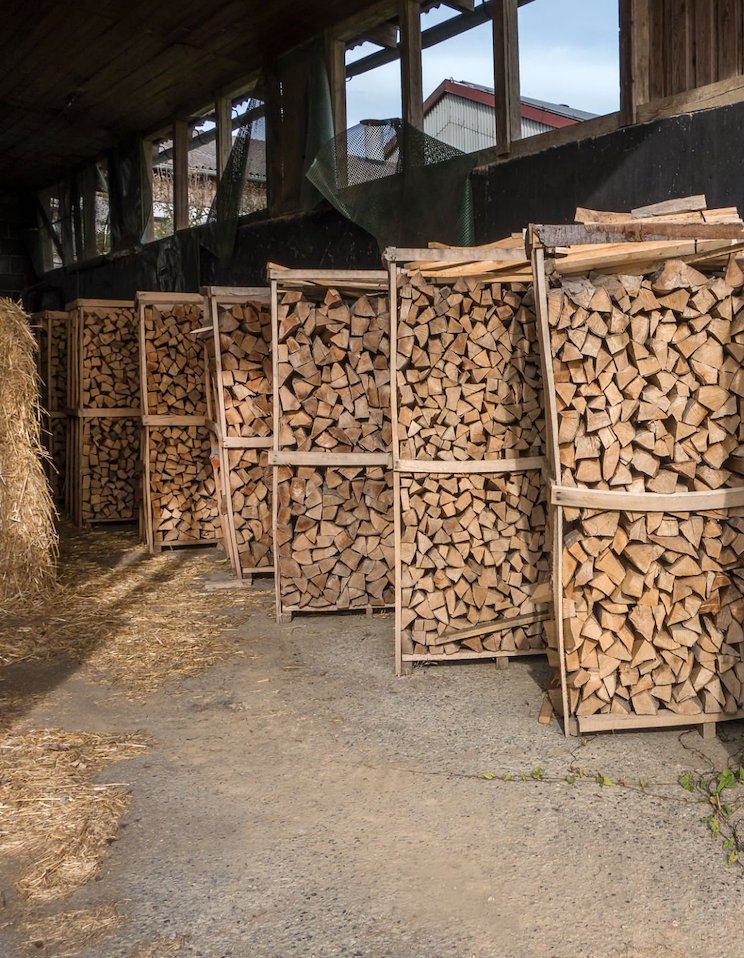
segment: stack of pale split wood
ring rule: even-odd
[[[68,515],[78,525],[85,526],[93,523],[131,521],[137,518],[140,451],[140,402],[138,344],[133,302],[78,300],[68,306],[67,387],[68,439],[66,461],[65,507]]]
[[[385,271],[305,271],[270,268],[274,349],[273,356],[274,443],[272,452],[277,620],[286,621],[298,611],[372,610],[394,604],[393,568],[394,544],[392,482],[390,472],[390,322]]]
[[[206,313],[209,325],[200,331],[205,351],[207,425],[213,436],[212,459],[224,545],[236,577],[250,582],[254,573],[273,573],[271,489],[272,481],[268,455],[271,446],[273,418],[270,297],[268,288],[229,288],[209,287],[204,290]]]
[[[66,469],[67,439],[67,393],[66,388],[67,366],[68,313],[64,311],[44,311],[34,315],[32,319],[37,338],[38,350],[37,362],[41,386],[41,435],[48,458],[44,464],[54,503],[59,507],[63,506]]]
[[[392,365],[398,372],[393,402],[396,527],[399,531],[396,561],[396,669],[399,673],[410,662],[492,657],[505,664],[511,656],[544,653],[543,621],[547,616],[545,586],[550,571],[545,539],[545,494],[541,478],[544,422],[533,291],[527,284],[531,272],[521,236],[473,249],[387,250],[384,256],[389,263],[395,333]]]
[[[149,549],[154,552],[166,547],[214,544],[219,534],[215,482],[210,461],[211,451],[210,435],[206,423],[207,410],[204,383],[205,373],[202,352],[191,332],[204,325],[204,301],[199,294],[161,293],[138,293],[138,300],[142,394],[144,479],[144,533]]]
[[[744,716],[744,424],[744,373],[744,275],[733,253],[744,248],[742,222],[692,225],[672,220],[664,206],[653,219],[616,215],[608,227],[532,227],[531,237],[544,349],[549,358],[545,381],[550,420],[551,510],[555,540],[554,598],[556,619],[551,660],[560,673],[561,691],[555,698],[570,731],[695,724],[710,732],[718,721]],[[723,258],[726,266],[703,273]],[[544,246],[556,251],[546,259]]]

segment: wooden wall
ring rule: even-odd
[[[644,0],[648,13],[648,29],[650,45],[648,91],[650,100],[660,99],[744,74],[744,0]]]

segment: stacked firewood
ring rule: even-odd
[[[329,289],[317,300],[298,290],[283,292],[279,303],[278,368],[281,416],[279,448],[300,451],[322,449],[334,452],[370,452],[388,451],[391,443],[389,309],[386,295],[342,296],[336,289]]]
[[[81,313],[80,348],[80,407],[87,409],[138,409],[140,404],[140,391],[139,356],[134,309],[133,305],[129,307],[85,307]]]
[[[160,303],[143,305],[144,354],[147,380],[147,415],[182,416],[186,415],[203,416],[207,410],[203,382],[204,376],[203,359],[197,342],[191,333],[203,324],[203,306],[201,302],[175,302],[171,304]]]
[[[277,467],[277,518],[275,531],[278,571],[279,606],[282,612],[380,607],[394,603],[394,535],[392,473],[380,463],[364,461],[364,455],[389,453],[392,437],[390,402],[390,316],[387,296],[373,291],[306,288],[280,291],[278,305],[278,376],[274,396],[279,405],[279,433],[275,444],[285,455],[287,464]],[[307,465],[291,457],[312,452],[326,457],[323,464]],[[337,454],[346,454],[352,461],[333,463]]]
[[[156,548],[171,545],[197,544],[214,540],[219,533],[214,480],[210,464],[210,440],[205,428],[197,426],[165,426],[149,427],[149,455],[150,489],[154,544]]]
[[[402,627],[411,632],[404,639],[404,651],[415,654],[455,654],[465,649],[476,653],[543,648],[544,644],[540,621],[497,633],[461,637],[462,629],[538,611],[533,596],[538,584],[545,581],[550,570],[545,541],[545,492],[539,471],[522,473],[462,476],[437,475],[401,477]]]
[[[292,610],[350,609],[389,605],[394,602],[394,548],[392,476],[384,467],[333,467],[283,466],[279,468],[277,527],[275,531],[283,606]]]
[[[460,279],[449,285],[427,281],[415,272],[401,282],[397,349],[402,362],[398,378],[400,458],[461,460],[507,458],[541,454],[544,422],[532,286],[521,284],[490,283]]]
[[[707,275],[680,260],[668,260],[654,272],[642,275],[595,275],[562,279],[547,297],[557,414],[561,486],[636,493],[683,494],[743,485],[744,395],[744,275],[732,257],[724,274]],[[599,713],[651,716],[664,711],[681,715],[736,712],[744,703],[744,635],[741,624],[744,613],[744,512],[738,508],[715,512],[635,512],[564,508],[563,597],[565,661],[570,713],[583,717]]]
[[[272,481],[267,449],[251,446],[257,439],[269,443],[273,428],[271,329],[271,315],[268,302],[258,298],[237,303],[220,301],[217,293],[216,298],[220,358],[218,372],[211,343],[208,352],[212,379],[215,427],[221,434],[222,426],[220,407],[224,416],[224,437],[235,444],[226,448],[221,463],[226,475],[217,470],[217,481],[231,513],[226,536],[227,549],[236,572],[240,575],[245,570],[273,570],[271,486]]]
[[[126,417],[81,419],[82,437],[81,451],[82,459],[81,477],[82,485],[83,523],[105,521],[123,521],[136,519],[139,477],[139,457],[131,453],[140,443],[140,425],[138,419]]]
[[[227,436],[251,438],[272,436],[272,387],[271,318],[269,309],[261,304],[244,303],[233,305],[218,305],[218,316],[221,351],[222,379]]]
[[[402,654],[453,656],[544,649],[541,620],[546,610],[544,597],[538,607],[532,595],[549,574],[545,497],[538,460],[543,453],[544,415],[533,289],[522,283],[469,278],[427,279],[416,269],[400,273],[398,281],[398,429],[401,463]],[[475,470],[466,474],[406,473],[406,460],[413,460],[473,463]],[[531,470],[486,474],[486,461],[533,458]],[[530,621],[504,629],[506,620],[528,616]]]
[[[229,488],[238,557],[242,569],[260,569],[273,570],[271,482],[271,468],[268,463],[268,450],[260,449],[227,449]]]
[[[72,305],[69,345],[68,405],[77,422],[70,434],[67,457],[72,471],[67,487],[67,511],[77,524],[133,520],[137,513],[137,478],[140,470],[140,382],[137,331],[133,304],[126,302],[103,303],[80,300]]]

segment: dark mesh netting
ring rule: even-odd
[[[321,148],[307,173],[308,178],[338,211],[373,235],[382,249],[390,245],[417,246],[436,241],[454,245],[471,245],[473,241],[473,216],[470,174],[475,165],[475,158],[422,132],[398,119],[365,121],[332,139]]]
[[[252,141],[258,125],[264,125],[264,104],[262,99],[253,98],[247,101],[246,108],[240,117],[241,123],[233,140],[231,151],[224,170],[221,174],[214,198],[202,233],[201,242],[221,263],[230,258],[234,249],[238,220],[243,210]]]

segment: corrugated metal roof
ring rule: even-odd
[[[522,104],[560,116],[579,121],[588,120],[594,118],[596,114],[574,108],[568,105],[528,97],[523,95],[519,98]],[[446,90],[442,84],[440,97],[448,94],[461,95],[467,96],[466,90],[476,91],[490,97],[494,97],[494,88],[468,81],[452,80],[451,84],[464,88],[460,91],[454,91],[450,88]],[[430,103],[430,108],[434,107],[434,102]]]

